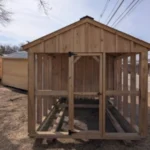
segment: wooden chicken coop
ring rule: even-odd
[[[134,140],[140,139],[147,136],[148,130],[148,51],[150,48],[150,44],[124,33],[114,29],[95,21],[93,18],[87,16],[82,18],[78,21],[68,26],[34,41],[23,46],[24,50],[28,51],[29,63],[29,75],[28,88],[29,92],[28,103],[28,131],[30,137],[41,138],[62,138],[91,139],[116,139],[123,140],[127,139]],[[129,62],[131,68],[129,73],[128,68]]]

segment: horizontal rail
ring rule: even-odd
[[[109,96],[123,95],[137,95],[138,96],[140,92],[138,91],[122,91],[110,90],[111,91],[106,91],[106,95]]]
[[[100,53],[74,53],[78,56],[100,56],[102,54]]]
[[[56,133],[49,131],[39,131],[37,132],[36,132],[34,136],[40,138],[76,138],[80,139],[78,138],[85,139],[103,139],[122,140],[126,139],[129,140],[137,140],[141,139],[141,136],[139,134],[135,133],[106,133],[105,132],[104,137],[102,137],[100,132],[96,131],[85,131],[74,133],[70,135],[69,136],[68,132],[54,132]]]
[[[67,96],[68,94],[68,92],[66,91],[60,91],[46,90],[38,90],[35,92],[36,96]]]
[[[104,138],[105,139],[110,139],[114,140],[112,139],[117,140],[117,139],[124,140],[140,140],[141,138],[141,136],[137,133],[105,133]]]
[[[98,92],[74,92],[74,95],[85,96],[92,96],[90,95],[94,96],[98,96]]]
[[[99,108],[99,105],[97,104],[98,105],[94,104],[74,104],[74,107],[77,108]],[[69,107],[66,103],[65,107]]]
[[[83,131],[75,132],[70,135],[69,134],[68,132],[59,132],[43,131],[39,131],[37,132],[36,132],[35,136],[37,137],[44,138],[48,137],[49,138],[74,138],[89,139],[102,139],[101,133],[98,131]]]

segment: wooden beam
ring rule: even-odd
[[[102,95],[103,93],[102,98],[102,103],[103,107],[102,112],[103,118],[102,121],[103,119],[103,124],[102,129],[103,127],[102,134],[102,138],[104,136],[106,128],[105,130],[106,115],[105,117],[106,105],[106,77],[105,79],[106,75],[106,53],[103,53],[102,57],[103,55],[102,59],[103,58],[102,68],[103,70],[103,87],[102,88],[103,92]]]
[[[122,91],[122,60],[120,59],[118,60],[117,61],[117,71],[118,69],[117,76],[117,89]],[[120,110],[121,112],[122,108],[122,96],[120,95],[118,95],[118,110]]]
[[[37,78],[36,82],[37,84],[37,88],[35,89],[41,90],[42,88],[42,55],[41,54],[37,54],[37,64],[36,62],[37,66],[36,69],[37,67]],[[37,123],[40,124],[42,122],[43,110],[42,96],[37,96]]]
[[[128,57],[124,57],[123,60],[123,91],[127,91],[128,89]],[[127,117],[128,115],[128,97],[129,96],[125,95],[123,97],[123,113],[124,117]]]
[[[74,61],[75,64],[81,57],[82,56],[77,56]]]
[[[117,90],[117,66],[116,68],[117,64],[117,60],[114,60],[114,90]],[[118,105],[117,101],[118,103],[118,97],[116,96],[114,100],[114,106],[117,107],[119,107],[116,105]]]
[[[103,138],[102,136],[98,133],[100,132],[94,131],[84,131],[71,134],[73,135],[68,135],[68,132],[55,132],[55,133],[48,131],[38,131],[35,135],[36,138],[67,138],[82,139],[104,139],[119,140],[125,140],[123,139],[130,140],[139,140],[142,138],[138,135],[140,134],[134,133],[106,133]]]
[[[68,81],[68,94],[69,108],[69,130],[73,131],[74,127],[74,93],[73,95],[74,89],[74,56],[70,56],[72,57],[69,57],[69,66]]]
[[[131,87],[131,91],[135,91],[136,89],[136,55],[132,55],[131,58],[131,77],[130,81],[131,83],[130,82]],[[136,124],[135,120],[136,122],[136,95],[131,95],[131,123],[133,127],[135,123]]]
[[[34,92],[35,88],[35,59],[34,54],[30,53],[29,52],[28,59],[28,128],[29,136],[31,136],[32,137],[35,133],[36,120],[35,113],[35,96]]]
[[[99,130],[101,134],[103,130],[103,99],[102,95],[103,89],[103,63],[102,65],[103,62],[102,55],[100,55],[99,60],[99,93],[101,93],[99,96]],[[102,134],[101,135],[102,137]]]
[[[118,140],[116,139],[121,140],[140,140],[141,138],[139,134],[137,133],[106,133],[104,137],[104,139],[105,139]]]
[[[127,95],[125,96],[130,95],[134,95],[138,96],[140,92],[138,91],[126,91],[112,90],[113,91],[109,90],[111,91],[106,91],[106,95],[109,96],[123,95]]]
[[[116,119],[108,109],[107,108],[107,113],[110,120],[117,132],[121,132],[124,133],[124,131]]]
[[[140,107],[139,109],[140,117],[139,121],[140,135],[144,137],[147,136],[148,132],[148,52],[142,52],[140,55],[140,97],[139,101],[140,103],[139,107]]]
[[[56,132],[58,129],[63,119],[65,111],[65,105],[63,105],[60,112],[59,113],[57,118],[53,124],[53,126],[51,130],[49,131],[53,132]]]
[[[43,89],[46,90],[48,89],[48,81],[49,77],[48,70],[48,56],[49,55],[45,54],[43,56],[43,70],[44,68],[43,73]],[[49,97],[43,97],[43,105],[44,107],[43,112],[45,116],[48,114],[48,105]]]
[[[99,64],[99,58],[97,56],[93,56],[93,59],[97,61]]]
[[[99,108],[99,106],[95,104],[74,104],[74,108]],[[67,103],[65,106],[68,107]]]
[[[98,96],[98,92],[74,92],[74,95],[81,96]]]
[[[68,94],[68,92],[66,91],[60,91],[46,90],[38,90],[35,92],[37,96],[67,96]]]
[[[128,133],[136,133],[136,131],[133,127],[125,118],[122,114],[122,113],[119,112],[121,111],[117,111],[119,110],[114,107],[109,107],[110,112],[114,115],[112,116],[115,116],[116,119],[124,130],[125,131]]]
[[[42,123],[43,124],[38,125],[37,130],[37,131],[41,131],[44,130],[45,127],[49,121],[55,113],[56,109],[56,105],[58,105],[61,103],[57,102],[55,106],[54,104],[52,107],[48,115],[46,116],[48,117],[45,117]]]
[[[100,56],[100,53],[92,53],[88,52],[90,53],[76,53],[77,56]]]

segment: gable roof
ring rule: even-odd
[[[150,43],[149,43],[137,38],[125,33],[110,27],[94,20],[92,17],[86,16],[82,18],[78,21],[72,24],[58,30],[42,37],[31,42],[22,46],[24,50],[28,50],[29,48],[34,46],[47,40],[58,35],[71,29],[86,23],[88,23],[103,29],[112,33],[120,36],[124,38],[128,39],[145,47],[150,50]]]

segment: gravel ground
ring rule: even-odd
[[[133,143],[130,147],[125,145],[120,141],[114,141],[108,140],[110,141],[100,140],[93,140],[85,141],[69,139],[58,139],[58,141],[57,142],[50,145],[44,144],[39,146],[35,146],[35,140],[28,137],[27,130],[27,94],[24,92],[5,87],[1,86],[0,87],[0,150],[71,150],[69,149],[78,150],[150,150],[150,120],[149,123],[149,131],[147,139],[139,141]]]

